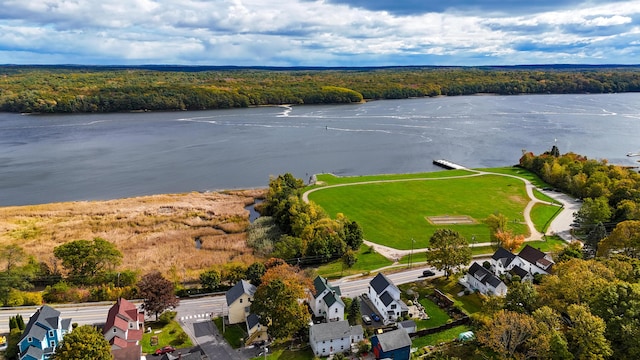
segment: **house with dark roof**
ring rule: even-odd
[[[113,306],[109,310],[106,322],[103,328],[103,334],[105,338],[111,345],[111,351],[115,360],[136,360],[141,358],[141,341],[144,329],[144,312],[138,309],[136,305],[123,298],[119,298]]]
[[[248,314],[246,321],[246,327],[248,336],[245,342],[246,346],[250,345],[255,342],[264,341],[268,341],[268,332],[267,334],[268,327],[260,323],[260,317],[255,314]]]
[[[411,340],[407,332],[403,329],[397,329],[395,330],[375,335],[371,339],[371,343],[373,352],[376,359],[410,360],[410,356]]]
[[[42,360],[49,359],[54,352],[56,347],[65,335],[71,331],[71,318],[63,319],[60,317],[61,313],[51,307],[44,305],[31,316],[26,326],[22,336],[18,343],[20,360]]]
[[[505,296],[507,292],[507,288],[506,284],[491,272],[476,262],[474,262],[465,275],[465,276],[460,279],[460,284],[461,284],[471,291],[478,291],[485,295]]]
[[[256,287],[246,280],[241,280],[225,293],[228,310],[228,323],[231,324],[244,323],[250,312],[250,305],[253,300],[253,296],[256,290]]]
[[[516,266],[517,265],[531,274],[549,274],[552,270],[552,266],[555,264],[551,256],[535,248],[525,244],[525,247],[518,253]]]
[[[511,264],[516,257],[516,255],[505,249],[501,247],[499,247],[492,256],[490,261],[491,269],[494,274],[503,274],[509,271],[511,267]]]
[[[315,356],[329,356],[338,353],[344,353],[350,351],[352,345],[364,339],[364,334],[363,329],[361,325],[350,326],[347,320],[343,320],[326,323],[314,324],[309,327],[309,342]]]
[[[314,286],[313,291],[310,291],[309,302],[310,308],[312,309],[314,317],[319,318],[324,318],[325,322],[344,320],[344,315],[345,305],[341,298],[341,292],[339,286],[331,286],[327,280],[321,276],[317,276],[313,281]]]
[[[369,298],[376,309],[380,313],[380,317],[384,324],[387,324],[393,322],[407,314],[408,314],[408,307],[400,298],[400,291],[383,273],[379,273],[369,282],[368,293]]]

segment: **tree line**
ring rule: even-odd
[[[298,104],[353,103],[364,100],[399,99],[418,97],[468,95],[477,93],[514,94],[545,94],[635,92],[640,91],[640,71],[634,67],[602,67],[574,68],[528,67],[499,68],[423,67],[328,69],[253,69],[249,68],[207,69],[200,71],[179,71],[173,68],[137,68],[123,69],[104,67],[30,67],[0,66],[0,111],[30,113],[60,113],[221,109],[265,105]]]

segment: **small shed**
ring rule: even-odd
[[[404,329],[409,335],[414,334],[417,330],[417,324],[412,320],[407,320],[400,322],[397,324],[399,328]]]
[[[467,331],[459,334],[457,339],[462,342],[474,339],[475,337],[473,331]]]

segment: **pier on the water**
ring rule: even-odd
[[[449,170],[454,169],[465,169],[467,168],[463,166],[446,160],[441,159],[437,160],[433,160],[433,164],[437,165]]]

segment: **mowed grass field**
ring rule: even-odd
[[[362,226],[366,240],[400,249],[410,249],[412,245],[411,238],[415,240],[414,248],[428,247],[429,239],[437,228],[449,228],[457,231],[471,243],[489,242],[489,229],[483,222],[490,214],[501,213],[509,219],[508,228],[516,234],[528,236],[529,232],[524,222],[523,211],[529,200],[523,182],[519,179],[497,175],[464,176],[472,173],[465,171],[454,170],[422,174],[392,175],[340,178],[325,174],[318,176],[318,180],[328,185],[349,183],[350,185],[321,189],[309,194],[309,199],[320,205],[332,217],[342,213]],[[455,224],[451,225],[433,224],[428,221],[429,216],[468,216],[475,220],[475,224]],[[364,181],[392,180],[392,182],[363,183]],[[538,219],[543,223],[548,220]]]

